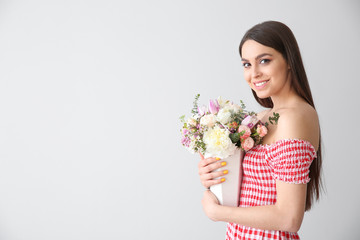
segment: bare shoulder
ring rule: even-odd
[[[263,118],[272,110],[270,109],[266,109],[258,113],[257,114],[257,118],[263,121]]]
[[[300,139],[308,141],[317,149],[319,144],[319,125],[318,116],[316,111],[313,107],[306,103],[303,103],[295,108],[291,108],[285,109],[279,112],[280,116],[276,130],[276,139]]]

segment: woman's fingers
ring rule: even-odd
[[[198,168],[204,167],[212,163],[216,162],[220,160],[219,158],[215,158],[212,157],[208,158],[205,159],[203,157],[199,162],[198,166],[200,167]]]
[[[198,167],[199,171],[200,179],[201,182],[204,187],[208,188],[213,185],[215,185],[221,183],[225,181],[224,175],[228,174],[228,170],[214,171],[216,170],[225,166],[226,166],[227,163],[219,158],[207,158],[205,159],[203,155],[200,153],[201,160],[199,162]]]
[[[202,184],[205,188],[208,188],[213,185],[219,184],[225,181],[227,179],[224,177],[227,173],[228,175],[228,170],[223,170],[221,171],[216,171],[200,175],[200,180]]]
[[[204,187],[207,188],[208,188],[214,185],[219,184],[225,181],[225,178],[218,178],[220,179],[216,179],[204,181],[201,182]]]
[[[218,171],[212,172],[205,174],[200,175],[200,180],[202,181],[215,180],[213,179],[221,177],[223,176],[227,174],[228,174],[228,170],[224,170],[222,171]]]
[[[204,174],[209,173],[219,168],[226,166],[227,163],[225,161],[215,160],[213,158],[209,158],[207,159],[201,160],[199,163],[199,173],[200,175]]]

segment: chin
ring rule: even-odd
[[[256,94],[258,98],[262,99],[266,99],[266,98],[270,97],[270,95],[265,93],[266,92],[257,92],[255,91]]]

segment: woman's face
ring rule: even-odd
[[[280,94],[285,91],[289,91],[291,86],[290,83],[290,73],[288,65],[281,53],[270,47],[265,46],[253,40],[247,40],[242,47],[242,63],[244,67],[244,77],[249,85],[256,93],[259,98],[266,98]]]

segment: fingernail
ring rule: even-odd
[[[220,158],[218,157],[216,157],[216,160],[220,160]]]
[[[226,162],[222,162],[221,165],[221,166],[225,166],[227,163]]]
[[[223,173],[224,174],[228,174],[228,170],[224,170]]]
[[[221,182],[224,182],[225,180],[225,178],[221,178]]]

